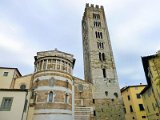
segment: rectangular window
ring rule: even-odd
[[[126,108],[124,108],[124,112],[126,115]]]
[[[139,107],[140,111],[144,111],[144,109],[143,104],[139,104]]]
[[[146,118],[146,116],[142,116],[142,118]]]
[[[95,104],[95,99],[93,99],[93,104]]]
[[[130,106],[130,112],[133,112],[133,109],[131,105]]]
[[[8,76],[8,72],[4,72],[3,75],[4,76]]]
[[[13,97],[3,97],[3,98],[0,109],[2,111],[10,111],[13,100]]]
[[[139,99],[141,98],[140,94],[136,94],[138,100]]]
[[[106,70],[104,69],[102,69],[103,73],[103,77],[106,78]]]
[[[128,94],[128,100],[130,100],[130,96]]]
[[[96,111],[94,109],[94,116],[96,116]]]

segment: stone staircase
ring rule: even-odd
[[[74,120],[91,120],[92,107],[75,107],[75,111],[73,112],[75,112],[75,116]]]

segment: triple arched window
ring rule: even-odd
[[[102,32],[97,32],[96,30],[95,34],[97,39],[98,38],[103,39],[103,37]]]

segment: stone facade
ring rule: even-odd
[[[86,6],[82,21],[82,28],[83,46],[84,64],[85,80],[93,84],[92,91],[92,95],[96,102],[95,107],[95,117],[97,120],[100,119],[119,120],[123,120],[124,116],[123,112],[121,108],[123,107],[122,100],[116,71],[111,44],[108,31],[104,10],[103,6],[93,5],[86,4]],[[106,112],[108,111],[112,111],[112,108],[114,111],[111,116],[111,112]],[[104,109],[102,113],[98,112],[101,111],[98,109]],[[118,111],[115,110],[118,109]]]
[[[94,106],[94,102],[92,96],[92,86],[93,88],[92,84],[81,79],[74,77],[74,108],[75,106],[74,111],[74,120],[94,120],[93,110]]]
[[[72,73],[72,69],[74,66],[74,62],[75,60],[72,55],[56,50],[52,51],[50,51],[38,52],[36,57],[35,55],[35,72],[33,76],[33,84],[32,88],[34,95],[34,99],[35,103],[34,108],[34,113],[33,120],[43,120],[47,118],[49,120],[53,119],[55,120],[59,120],[65,118],[67,119],[65,120],[69,120],[73,119],[72,112],[72,90],[73,82]]]

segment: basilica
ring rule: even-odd
[[[75,64],[75,59],[73,55],[56,49],[48,51],[43,51],[37,52],[36,56],[34,56],[34,72],[30,74],[25,75],[21,75],[20,71],[16,68],[0,67],[0,120],[64,120],[62,119],[69,120],[124,120],[124,109],[118,81],[114,59],[111,44],[105,15],[103,6],[94,5],[86,4],[84,12],[82,19],[82,35],[83,47],[84,69],[84,74],[85,78],[83,79],[73,76],[73,69]]]

